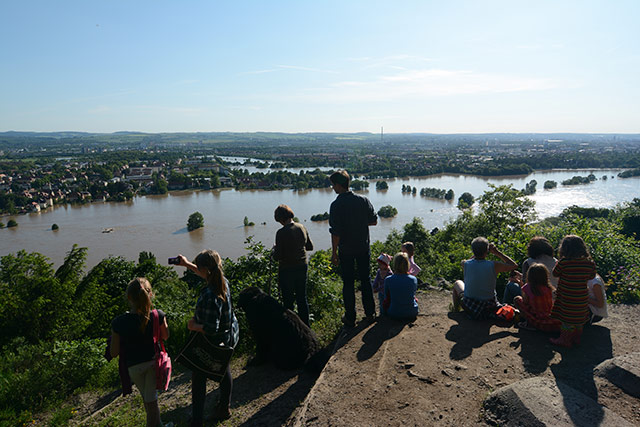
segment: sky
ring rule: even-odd
[[[369,132],[402,133],[561,132],[640,133],[640,0],[518,1],[402,0],[276,1],[183,1],[101,0],[61,1],[1,0],[0,13],[0,131],[175,132]]]

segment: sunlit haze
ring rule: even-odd
[[[640,2],[636,1],[304,1],[188,1],[82,1],[4,1],[0,7],[0,49],[3,59],[0,69],[0,131],[73,131],[105,132],[124,131],[167,132],[227,131],[320,132],[379,132],[382,126],[386,133],[423,132],[441,133],[484,132],[587,132],[640,133],[640,86],[637,79],[640,68]]]

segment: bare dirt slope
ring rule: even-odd
[[[540,376],[560,380],[605,405],[614,406],[617,413],[636,425],[640,424],[640,414],[637,410],[638,400],[623,396],[611,385],[599,393],[592,369],[601,362],[614,356],[640,350],[640,307],[611,307],[611,317],[584,330],[582,347],[566,350],[548,344],[548,336],[542,333],[495,326],[490,322],[473,322],[462,313],[448,313],[449,292],[432,291],[419,296],[422,313],[414,324],[404,324],[387,319],[381,320],[372,326],[353,331],[351,336],[344,336],[344,343],[327,366],[296,416],[297,425],[315,426],[380,425],[404,426],[445,425],[483,425],[482,403],[491,391],[528,377]]]

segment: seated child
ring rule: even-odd
[[[389,265],[392,259],[390,255],[383,253],[377,259],[379,268],[378,268],[376,276],[372,284],[373,292],[378,294],[379,306],[381,316],[385,314],[383,306],[384,296],[385,298],[384,289],[384,282],[387,277],[394,274]]]
[[[464,281],[458,280],[454,283],[453,292],[453,305],[455,311],[460,305],[472,319],[493,319],[497,310],[504,305],[497,301],[496,290],[496,279],[498,274],[516,269],[517,265],[511,258],[504,254],[484,237],[477,237],[470,243],[474,256],[470,259],[461,261],[464,275]],[[498,257],[502,262],[486,260],[486,257],[491,253]]]
[[[588,281],[587,283],[589,295],[588,297],[590,313],[589,314],[589,319],[586,324],[592,324],[597,322],[608,316],[605,288],[603,280],[600,275],[596,274],[595,278]]]
[[[393,264],[394,274],[386,278],[384,282],[385,296],[384,305],[387,314],[391,317],[399,319],[416,319],[418,312],[418,303],[415,296],[417,289],[417,279],[408,273],[410,265],[408,254],[400,252],[393,257]]]
[[[402,244],[401,251],[407,254],[409,259],[410,265],[409,269],[408,274],[412,275],[416,277],[421,272],[421,268],[416,264],[414,260],[414,256],[415,248],[413,242],[406,242]]]
[[[535,263],[529,267],[527,277],[527,282],[522,288],[522,296],[515,296],[514,303],[526,320],[519,323],[518,326],[527,329],[535,329],[548,332],[560,330],[561,322],[550,317],[553,304],[552,294],[554,289],[549,280],[549,273],[546,266],[540,263]]]
[[[522,279],[522,273],[516,270],[512,270],[510,274],[509,281],[506,286],[504,291],[502,303],[507,304],[512,304],[515,296],[519,296],[523,294],[521,293]]]

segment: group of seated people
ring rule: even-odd
[[[419,309],[416,293],[418,285],[417,275],[421,270],[414,260],[414,246],[412,242],[405,242],[400,250],[393,258],[389,255],[384,253],[379,256],[377,260],[379,268],[373,283],[373,291],[378,294],[380,315],[386,315],[401,320],[412,320],[417,317]]]
[[[522,328],[561,333],[559,338],[551,339],[552,344],[568,347],[579,344],[583,325],[594,323],[608,316],[604,283],[598,274],[584,242],[579,236],[569,235],[562,240],[558,252],[559,259],[554,258],[554,249],[546,238],[540,236],[532,238],[528,246],[528,257],[522,265],[522,273],[516,271],[518,266],[511,258],[504,254],[484,237],[478,237],[472,241],[471,246],[474,256],[462,262],[464,280],[455,281],[453,293],[454,310],[461,306],[472,319],[499,318],[505,305],[513,305],[523,318],[517,325]],[[496,294],[496,280],[498,273],[511,271],[510,279],[505,289],[502,303],[498,301]],[[486,259],[489,254],[495,255],[501,261],[491,261]]]

